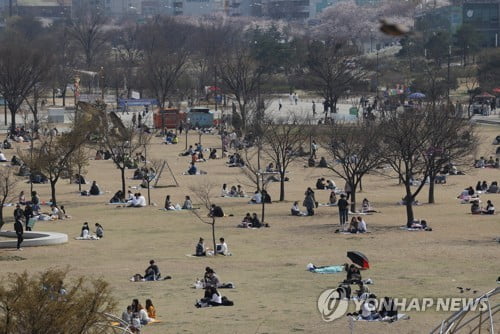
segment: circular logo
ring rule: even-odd
[[[343,290],[343,287],[338,289],[328,289],[322,292],[318,298],[317,305],[319,311],[323,320],[327,322],[331,322],[344,316],[348,309],[348,300],[341,299],[345,294],[338,290]]]

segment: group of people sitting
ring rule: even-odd
[[[140,193],[138,192],[133,195],[133,198],[129,199],[126,203],[126,206],[129,207],[145,207],[147,204],[145,197]]]
[[[165,140],[165,144],[177,144],[179,141],[178,136],[171,130],[170,130],[166,133]]]
[[[221,193],[221,197],[246,197],[246,195],[241,185],[234,186],[234,184],[228,191],[228,187],[227,184],[224,183],[222,186]]]
[[[234,154],[229,156],[229,159],[227,163],[228,167],[244,167],[245,165],[245,163],[239,153],[234,153]]]
[[[462,201],[462,203],[468,203],[473,199],[479,198],[479,196],[476,192],[472,186],[468,186],[470,187],[464,189],[464,190],[456,197]]]
[[[151,299],[146,299],[145,307],[140,303],[138,299],[133,299],[132,304],[127,307],[126,311],[123,312],[121,320],[129,325],[128,329],[134,333],[140,333],[140,329],[144,326],[151,322],[155,322],[157,317],[155,308],[152,303]]]
[[[81,195],[84,196],[97,196],[102,194],[100,188],[96,182],[97,181],[93,181],[91,186],[89,190],[87,191],[85,190],[81,192]]]
[[[260,191],[256,190],[252,196],[249,202],[249,204],[260,204],[262,203],[271,204],[272,202],[271,196],[269,194],[266,189],[261,189]]]
[[[500,162],[498,156],[495,160],[491,155],[487,160],[483,157],[475,161],[474,166],[476,168],[500,168]]]
[[[328,166],[326,159],[323,157],[321,157],[317,165],[316,166],[316,161],[313,155],[312,154],[308,160],[308,167],[314,167],[323,168],[327,168]]]
[[[474,214],[484,214],[491,215],[495,214],[495,208],[491,200],[487,200],[487,204],[485,208],[481,208],[480,204],[479,199],[473,199],[475,200],[471,200],[471,213]]]
[[[221,295],[217,288],[221,288],[232,287],[232,283],[226,284],[221,283],[218,277],[213,269],[209,267],[206,267],[204,277],[202,283],[201,281],[202,286],[205,290],[204,297],[201,299],[196,301],[195,307],[200,308],[207,307],[226,306],[230,306],[234,305],[234,303]]]
[[[150,281],[155,281],[171,279],[173,277],[169,276],[162,277],[161,274],[160,270],[158,266],[155,261],[156,260],[151,260],[149,261],[149,265],[145,270],[145,271],[144,275],[139,274],[135,274],[130,280],[130,281],[135,282],[143,281],[141,282]]]
[[[262,224],[259,219],[256,213],[255,212],[251,214],[250,213],[246,213],[246,214],[242,221],[237,227],[244,228],[252,228],[271,227],[266,223]]]
[[[334,181],[330,179],[326,181],[325,178],[321,177],[323,178],[319,178],[316,183],[316,189],[321,190],[329,189],[331,190],[335,190],[337,187]]]
[[[493,181],[488,187],[488,185],[486,181],[483,181],[481,184],[481,181],[478,181],[478,182],[475,189],[477,192],[490,193],[498,193],[499,191],[498,183],[497,181]]]
[[[432,231],[432,229],[428,224],[426,220],[418,220],[414,219],[414,220],[407,222],[406,228],[408,229],[415,230]]]
[[[178,204],[174,204],[171,202],[170,195],[167,195],[165,200],[164,209],[167,210],[192,210],[193,208],[192,202],[190,198],[190,196],[185,195],[185,200],[182,206]]]
[[[352,217],[351,221],[350,221],[349,225],[345,224],[343,225],[347,228],[343,231],[345,232],[349,232],[354,234],[359,233],[366,233],[367,231],[367,225],[365,221],[363,220],[361,216],[356,216],[358,217]]]
[[[92,239],[97,240],[103,238],[104,232],[104,230],[101,224],[97,223],[95,223],[95,233],[93,234],[90,233],[90,229],[88,223],[89,222],[84,222],[83,226],[82,226],[80,235],[79,239],[83,239],[87,240]]]
[[[199,257],[202,256],[207,256],[214,255],[214,253],[212,249],[206,247],[204,243],[204,240],[201,236],[195,248],[195,253],[194,255]],[[216,244],[216,247],[215,254],[227,256],[230,256],[231,254],[229,251],[227,243],[226,243],[224,238],[221,237],[219,240],[219,244]]]

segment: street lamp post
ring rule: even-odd
[[[449,45],[448,52],[448,56],[447,73],[447,94],[448,104],[450,100],[450,75],[451,57],[451,45]]]
[[[187,151],[188,147],[188,133],[190,125],[190,118],[186,118],[185,129],[185,151]]]

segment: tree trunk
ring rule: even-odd
[[[3,215],[3,202],[2,205],[0,207],[0,229],[2,228],[4,224]]]
[[[148,200],[148,204],[150,207],[151,203],[150,187],[150,181],[148,175],[147,178],[147,182],[148,190],[147,188]]]
[[[351,187],[351,212],[356,212],[356,189],[355,187]]]
[[[56,204],[56,186],[57,180],[50,180],[51,194],[52,199],[51,200],[52,204]]]
[[[263,225],[264,224],[265,214],[265,202],[262,198],[261,204],[262,203],[261,217],[261,221]]]
[[[409,182],[406,184],[405,185],[406,191],[405,202],[407,217],[407,222],[411,222],[414,220],[413,205],[413,197],[411,193],[411,190]]]
[[[429,185],[428,202],[430,204],[434,204],[435,202],[434,194],[435,182],[435,175],[430,175],[429,178]]]
[[[125,173],[125,167],[121,168],[122,167],[119,167],[121,172],[122,191],[122,192],[125,196],[126,192],[125,191],[126,186]]]
[[[216,246],[215,227],[215,217],[212,217],[212,230],[213,246],[214,256],[217,254],[216,249],[217,251]]]
[[[9,108],[11,115],[11,133],[13,133],[16,127],[16,111],[18,110],[14,111],[13,110]]]
[[[285,199],[285,171],[283,170],[284,171],[280,171],[280,202],[284,201]]]

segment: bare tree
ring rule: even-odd
[[[264,151],[274,163],[280,176],[280,201],[285,201],[285,181],[287,169],[291,162],[292,162],[298,158],[297,151],[298,153],[304,138],[303,127],[299,125],[295,124],[295,122],[282,121],[277,123],[268,123],[267,128],[263,135],[265,144],[264,145]]]
[[[83,54],[84,58],[83,60],[87,70],[92,69],[99,55],[104,51],[103,48],[107,40],[107,36],[103,28],[104,23],[104,19],[97,11],[87,8],[78,12],[78,16],[71,20],[68,32],[70,37],[76,42],[76,44]]]
[[[151,187],[151,183],[155,180],[156,177],[158,177],[158,173],[162,165],[162,161],[160,160],[152,160],[150,161],[146,161],[144,166],[147,170],[148,171],[146,175],[143,180],[143,181],[147,187],[148,203],[148,205],[151,205],[151,195],[150,191]]]
[[[413,111],[396,112],[390,113],[381,121],[381,129],[391,129],[388,131],[383,131],[382,139],[384,148],[383,151],[384,157],[383,161],[391,167],[405,187],[405,195],[403,200],[406,207],[407,221],[410,222],[414,220],[413,203],[416,197],[422,189],[429,174],[429,167],[425,160],[424,156],[429,142],[429,132],[425,115],[425,111]],[[412,187],[413,181],[418,178],[422,180],[413,190]]]
[[[382,151],[380,145],[381,130],[378,124],[371,122],[366,122],[359,124],[343,123],[333,123],[324,134],[321,139],[322,145],[329,154],[332,162],[327,167],[332,171],[349,185],[351,190],[351,211],[355,213],[356,207],[356,193],[364,176],[379,166],[383,157]]]
[[[204,180],[189,188],[190,190],[206,209],[210,212],[212,206],[212,202],[211,200],[214,196],[214,192],[217,186],[216,184],[208,180]],[[211,225],[212,230],[212,234],[214,255],[216,255],[216,246],[215,225],[216,221],[215,217],[211,214],[211,222],[207,222],[195,210],[191,210],[192,213],[196,215],[201,222]]]
[[[22,273],[10,273],[1,281],[5,282],[0,288],[0,333],[47,333],[51,332],[83,334],[115,333],[109,325],[110,320],[106,317],[106,313],[114,313],[117,304],[112,295],[109,284],[103,280],[84,277],[69,280],[67,276],[67,270],[49,269],[34,275],[29,275],[26,271]]]
[[[365,72],[353,57],[357,54],[357,50],[343,42],[330,40],[326,41],[310,41],[307,62],[307,67],[319,94],[328,102],[332,112],[336,112],[337,101],[348,92],[353,90],[360,85],[361,80],[365,77]],[[325,122],[328,115],[325,111]]]
[[[51,189],[52,202],[57,204],[56,193],[56,185],[59,179],[65,175],[67,176],[76,167],[71,165],[79,159],[73,159],[73,157],[87,140],[88,133],[86,133],[84,126],[76,126],[70,131],[57,136],[51,133],[45,136],[41,136],[37,146],[32,149],[28,157],[24,152],[20,152],[21,159],[26,162],[30,170],[37,171],[45,175],[49,181]]]
[[[12,168],[6,167],[2,167],[0,170],[0,230],[5,222],[3,216],[3,209],[8,197],[12,195],[13,191],[15,191],[18,181],[13,173]]]
[[[255,108],[259,100],[261,85],[267,70],[265,66],[263,66],[255,59],[251,49],[250,43],[243,38],[240,33],[234,31],[227,39],[223,45],[223,50],[218,62],[217,66],[223,88],[234,97],[237,107],[233,109],[233,126],[239,131],[243,133],[247,133],[247,127],[252,120],[252,112],[260,108]],[[238,122],[234,121],[238,118]]]
[[[13,35],[8,35],[2,42],[0,46],[0,92],[5,99],[11,115],[11,128],[15,129],[15,118],[20,106],[42,80],[50,67],[50,58],[43,52],[36,48],[31,47],[27,41],[19,40],[19,36]]]
[[[144,27],[141,34],[142,40],[141,44],[144,55],[144,62],[143,67],[145,79],[147,87],[158,100],[162,108],[166,106],[166,102],[170,99],[179,78],[184,72],[190,51],[188,47],[188,43],[190,36],[190,29],[170,18],[156,18],[152,23]],[[166,35],[165,31],[170,31]]]
[[[475,128],[474,124],[460,116],[452,115],[446,109],[446,105],[439,105],[427,111],[427,127],[429,130],[429,135],[426,154],[423,156],[427,164],[429,180],[429,184],[428,203],[435,203],[434,193],[436,177],[446,166],[452,163],[456,165],[464,167],[470,165],[470,158],[472,153],[478,145],[478,139],[475,133]]]
[[[122,193],[126,194],[126,186],[125,171],[127,167],[132,166],[133,162],[133,155],[143,146],[139,139],[140,133],[136,131],[133,127],[127,127],[124,132],[111,131],[103,135],[101,143],[102,147],[111,153],[111,159],[119,170],[120,170],[122,187]]]

